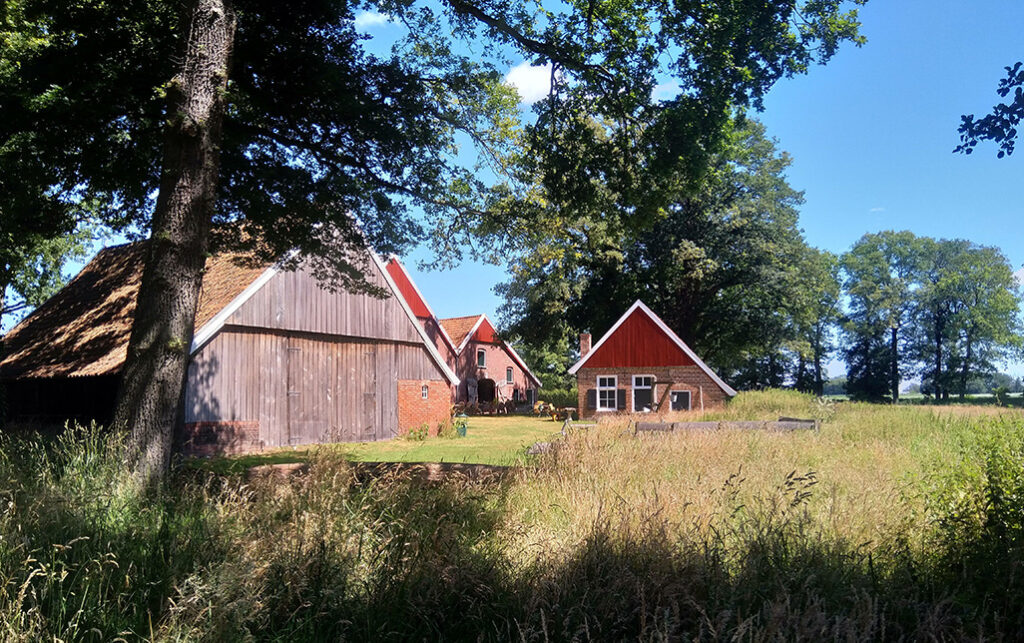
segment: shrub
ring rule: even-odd
[[[424,422],[419,425],[420,426],[410,428],[406,435],[406,439],[412,441],[425,441],[429,436],[429,430],[430,428],[428,423]]]

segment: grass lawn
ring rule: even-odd
[[[562,425],[544,417],[520,416],[469,417],[466,437],[450,439],[433,438],[417,441],[400,438],[383,441],[313,445],[307,447],[278,449],[259,454],[191,461],[195,465],[220,473],[237,473],[258,465],[304,462],[321,450],[344,453],[348,460],[364,462],[446,462],[503,465],[510,465],[525,461],[525,448],[536,442],[551,440],[559,431]]]

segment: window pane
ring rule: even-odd
[[[478,367],[485,367],[485,363],[486,355],[485,351],[481,349],[477,353],[477,361]]]
[[[506,382],[509,383],[513,383],[514,379],[513,369],[511,367],[507,367],[506,372]]]

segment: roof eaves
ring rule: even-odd
[[[396,255],[393,254],[389,256],[389,261],[393,261],[402,272],[409,283],[421,301],[440,331],[441,336],[452,352],[457,354],[453,341],[421,292],[404,265]],[[400,290],[398,293],[401,298]]]
[[[424,328],[417,319],[389,273],[380,257],[373,250],[368,248],[369,254],[394,295],[421,338],[425,347],[435,362],[452,385],[459,386],[460,380],[441,356],[436,347],[427,334]]]

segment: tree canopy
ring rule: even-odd
[[[996,91],[1000,97],[1005,99],[1013,94],[1009,101],[995,105],[990,113],[980,118],[975,118],[974,114],[962,115],[959,130],[962,142],[954,151],[972,154],[980,140],[989,140],[995,142],[999,149],[997,156],[1001,158],[1014,152],[1020,122],[1024,115],[1024,63],[1018,62],[1013,65],[1005,68],[1007,76],[1001,80]]]
[[[105,2],[101,1],[10,0],[0,16],[0,114],[0,160],[18,169],[0,200],[16,217],[31,209],[66,230],[83,202],[98,204],[104,222],[151,237],[115,421],[131,430],[144,478],[167,467],[173,423],[183,384],[204,254],[218,248],[241,249],[262,260],[296,249],[342,287],[363,283],[347,249],[368,243],[380,250],[399,249],[431,232],[437,248],[450,253],[479,234],[513,229],[536,213],[536,183],[561,208],[615,204],[603,212],[611,227],[653,221],[681,183],[695,185],[735,109],[756,108],[775,81],[829,59],[844,41],[861,42],[855,7],[865,0],[720,0],[679,4],[596,1],[525,5],[497,0],[385,1],[306,0],[298,2],[209,0]],[[552,66],[552,93],[538,106],[536,124],[522,128],[514,93],[502,83],[501,67],[509,54]],[[405,26],[405,34],[389,53],[374,52],[354,26],[357,11],[381,10]],[[488,182],[458,152],[465,138],[500,175]],[[668,79],[679,86],[675,98],[659,100],[653,89]]]
[[[603,334],[635,299],[642,299],[709,363],[743,386],[780,385],[795,373],[817,349],[819,362],[828,349],[827,328],[818,322],[828,317],[838,295],[833,260],[807,246],[797,225],[797,209],[803,196],[785,182],[788,155],[778,151],[760,123],[746,119],[731,123],[722,151],[712,156],[700,190],[694,191],[679,185],[674,199],[651,226],[634,228],[595,212],[554,208],[545,226],[535,227],[514,260],[512,280],[499,288],[506,301],[501,312],[512,333],[532,344],[553,345],[582,330]]]

